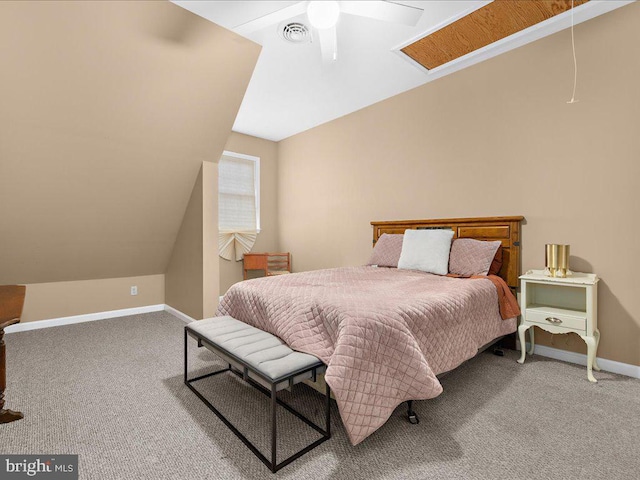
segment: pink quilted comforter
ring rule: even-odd
[[[497,337],[516,331],[516,319],[501,320],[496,289],[490,280],[449,278],[413,271],[365,266],[323,270],[251,280],[235,284],[222,299],[218,314],[230,316],[278,336],[293,349],[316,356],[327,365],[325,379],[333,390],[344,425],[352,445],[359,443],[385,423],[397,406],[404,401],[434,398],[442,392],[442,387],[435,375],[451,370],[476,354],[478,349]]]

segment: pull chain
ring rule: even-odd
[[[579,101],[575,98],[577,83],[577,62],[575,49],[574,28],[574,0],[572,0],[571,11],[571,32],[572,46],[574,65],[574,76],[573,91],[572,95],[571,100],[565,103],[569,104],[577,103]]]

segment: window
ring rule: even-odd
[[[218,165],[219,229],[219,244],[220,256],[229,260],[233,257],[234,249],[236,261],[242,259],[242,255],[250,251],[260,230],[259,190],[259,158],[242,154],[224,151]]]

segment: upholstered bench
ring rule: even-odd
[[[326,425],[324,429],[315,424],[277,397],[277,392],[308,379],[315,381],[317,375],[325,370],[324,364],[315,356],[295,351],[290,348],[276,336],[246,324],[229,316],[223,316],[192,322],[185,327],[184,342],[184,382],[231,430],[274,473],[330,438],[330,387],[326,387],[326,404],[325,419]],[[264,455],[194,387],[193,383],[224,372],[234,373],[267,395],[271,397],[271,460]],[[283,461],[277,462],[277,438],[276,409],[278,404],[290,412],[320,433],[322,437]],[[204,346],[226,362],[229,367],[188,380],[188,335],[197,340],[199,347]]]

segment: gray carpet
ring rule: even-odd
[[[333,438],[273,476],[182,382],[182,335],[184,324],[169,314],[163,312],[6,335],[8,362],[7,406],[24,412],[26,419],[0,427],[0,454],[79,454],[81,479],[215,479],[238,478],[344,479],[511,478],[552,479],[587,478],[636,478],[640,469],[640,381],[604,372],[596,373],[599,384],[588,383],[585,368],[532,356],[524,365],[517,364],[515,351],[501,358],[488,353],[477,356],[443,379],[444,393],[436,399],[415,403],[422,423],[414,427],[405,420],[405,408],[399,407],[385,426],[360,445],[352,447],[347,440],[334,405]],[[227,375],[201,381],[201,390],[264,451],[268,452],[267,398]],[[286,412],[278,417],[284,455],[316,438],[315,433]],[[321,395],[301,384],[283,396],[318,422],[322,417]],[[205,349],[190,350],[194,374],[210,368],[215,357]]]

